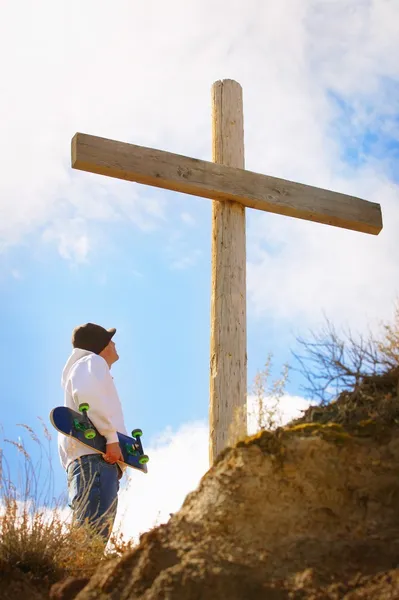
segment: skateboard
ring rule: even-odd
[[[95,451],[104,455],[106,452],[106,438],[99,433],[90,420],[88,416],[89,406],[87,403],[80,403],[78,412],[64,406],[60,406],[53,409],[50,413],[50,420],[55,429],[66,436],[71,437],[87,447]],[[131,437],[117,431],[119,443],[123,457],[123,461],[117,461],[147,474],[147,464],[149,457],[144,454],[143,448],[141,440],[142,432],[140,429],[134,429]]]

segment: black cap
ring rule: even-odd
[[[86,350],[98,354],[107,346],[116,332],[115,328],[108,329],[108,330],[96,324],[90,323],[86,323],[86,324],[78,326],[73,330],[72,337],[72,347]]]

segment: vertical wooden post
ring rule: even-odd
[[[212,201],[212,273],[211,296],[210,404],[209,411],[210,438],[209,455],[211,467],[219,453],[241,435],[247,433],[247,413],[246,408],[247,382],[246,327],[246,238],[245,207],[234,202]],[[229,166],[241,168],[245,167],[244,152],[243,103],[241,86],[233,80],[216,81],[212,87],[213,161]]]

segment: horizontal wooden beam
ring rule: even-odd
[[[382,231],[382,217],[380,204],[335,192],[227,166],[154,149],[111,140],[81,133],[77,133],[72,140],[72,167],[75,169],[171,190],[214,200],[238,202],[246,207],[375,235]]]

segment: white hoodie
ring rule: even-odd
[[[61,384],[64,389],[64,405],[77,411],[80,403],[85,402],[89,404],[88,416],[100,434],[104,436],[109,444],[118,441],[117,431],[127,435],[121,404],[107,363],[100,355],[81,349],[74,349],[65,366],[62,373]],[[87,454],[93,454],[93,450],[81,444],[72,438],[58,433],[58,449],[62,466],[66,469],[73,460]],[[124,471],[124,466],[120,465]]]

